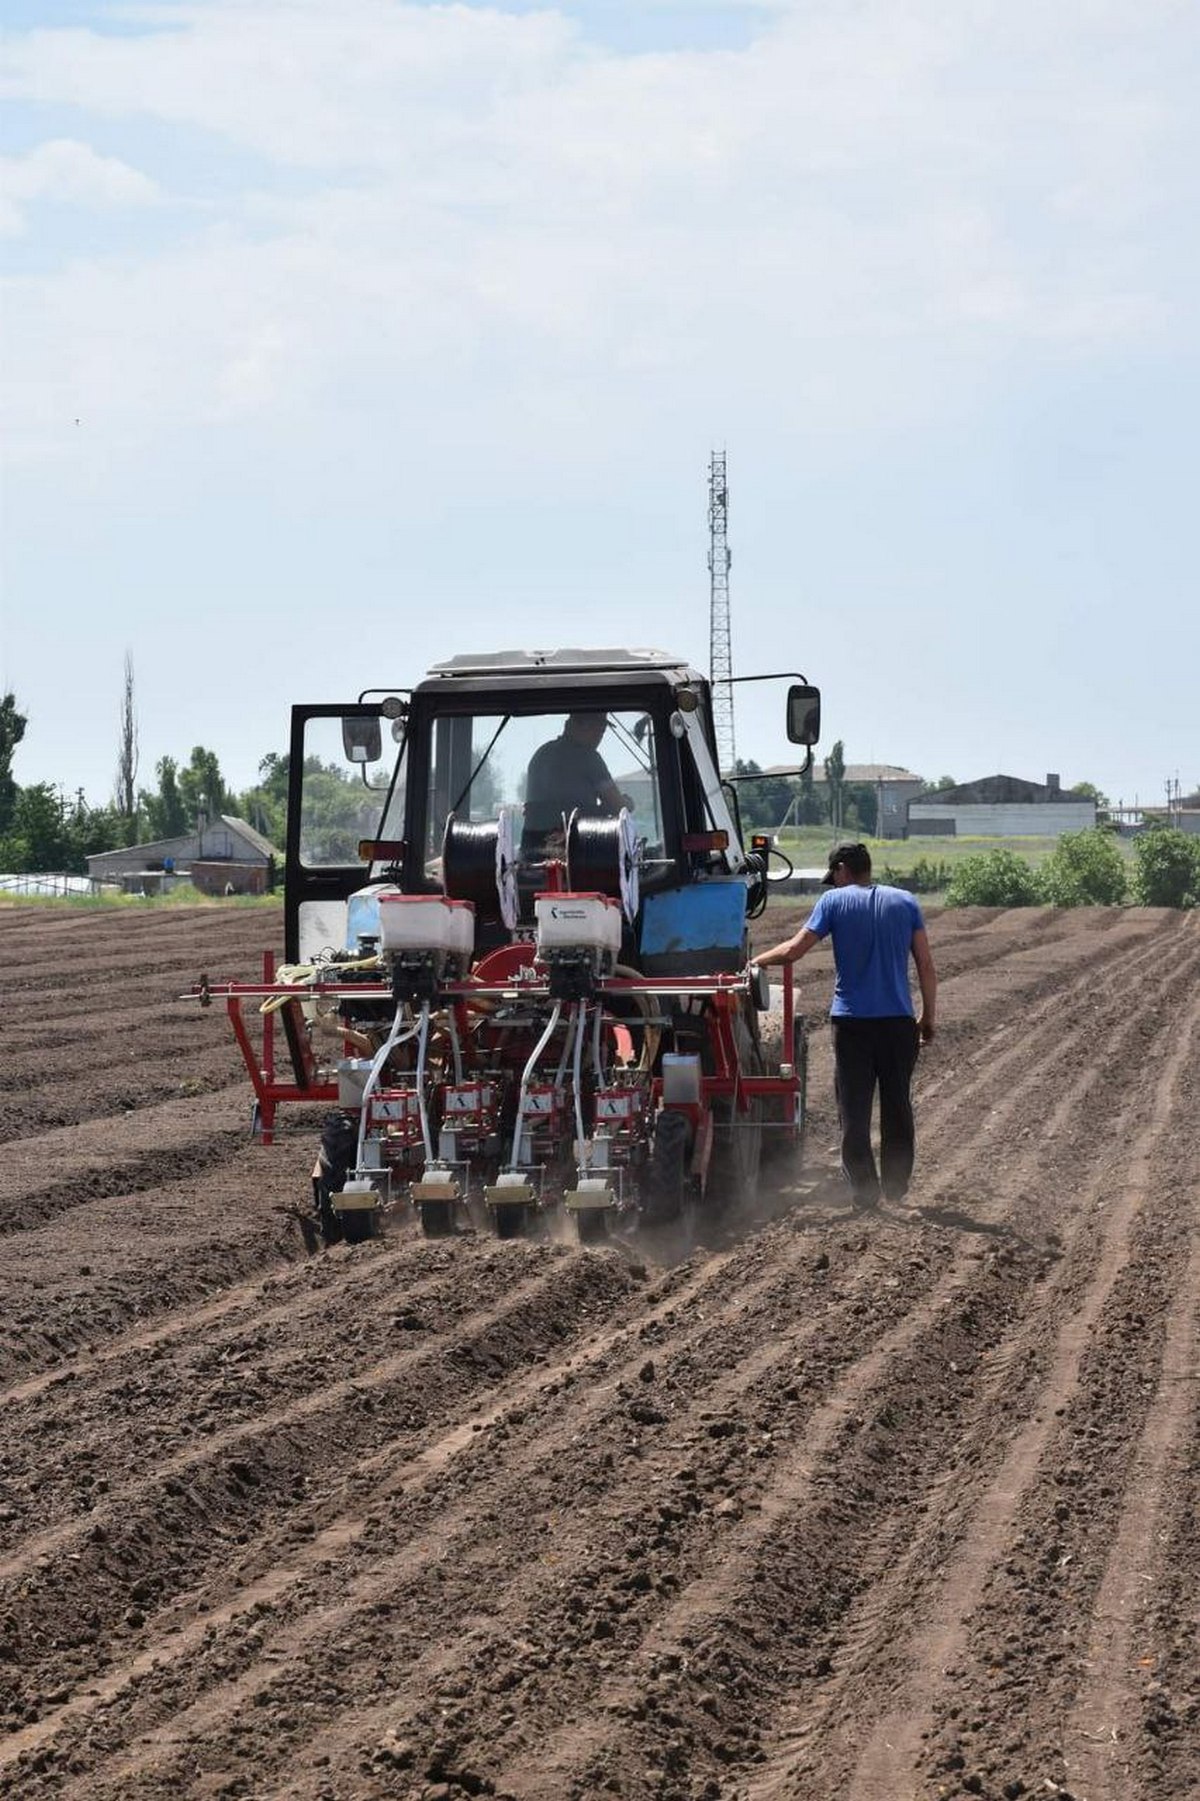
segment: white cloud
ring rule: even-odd
[[[131,442],[183,421],[259,415],[290,434],[304,409],[348,404],[432,418],[465,415],[499,441],[520,417],[650,419],[693,400],[698,382],[765,417],[800,408],[819,431],[852,432],[951,402],[936,373],[949,346],[967,391],[1023,343],[1081,351],[1169,331],[1183,292],[1174,247],[1154,226],[1164,189],[1180,181],[1190,101],[1165,60],[1173,9],[1163,0],[1098,0],[1049,18],[1039,0],[973,0],[950,13],[936,0],[767,8],[747,49],[629,56],[600,50],[562,13],[341,0],[220,0],[160,12],[143,36],[44,30],[10,38],[1,85],[10,97],[73,107],[134,134],[146,117],[207,133],[214,164],[266,158],[288,187],[226,190],[170,241],[116,259],[76,259],[14,283],[9,320],[29,341],[14,437],[34,454],[62,445],[65,419],[102,413],[114,437]],[[110,204],[152,197],[153,180],[79,143],[16,158],[25,174]]]
[[[23,208],[33,202],[43,201],[94,208],[113,209],[154,205],[161,197],[157,182],[117,158],[100,155],[86,143],[64,138],[45,141],[23,155],[0,157],[0,227],[12,231],[24,229],[27,220]]]

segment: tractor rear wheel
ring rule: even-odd
[[[748,1101],[743,1109],[734,1098],[722,1098],[713,1104],[714,1136],[705,1194],[711,1211],[724,1210],[727,1206],[748,1207],[757,1198],[763,1143],[763,1102],[757,1098]],[[742,1076],[762,1074],[763,1058],[744,1021],[738,1020],[735,1032],[739,1069]]]
[[[680,1218],[684,1204],[692,1139],[692,1125],[686,1114],[673,1109],[665,1109],[658,1114],[643,1193],[642,1215],[647,1224],[670,1223]]]

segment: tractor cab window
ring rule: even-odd
[[[496,819],[502,808],[515,809],[517,842],[524,856],[543,856],[562,827],[562,817],[578,808],[587,815],[611,815],[627,806],[639,835],[652,847],[662,843],[662,812],[655,730],[650,716],[637,710],[570,712],[530,715],[498,713],[445,716],[435,720],[426,819],[426,871],[435,875],[447,818],[452,812],[459,823],[480,823]]]
[[[359,863],[358,846],[363,839],[403,837],[403,767],[392,787],[397,755],[403,756],[384,722],[381,757],[371,761],[349,760],[340,717],[313,717],[305,726],[305,753],[301,787],[300,858],[308,868],[339,867]]]

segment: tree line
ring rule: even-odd
[[[133,709],[132,669],[127,659],[113,800],[107,805],[90,806],[81,788],[72,793],[51,782],[19,786],[12,775],[12,760],[28,723],[11,691],[0,698],[0,871],[7,873],[86,873],[87,857],[136,844],[181,837],[226,813],[243,819],[277,847],[285,840],[288,770],[287,754],[269,753],[259,765],[259,783],[239,793],[226,783],[215,751],[195,745],[186,763],[167,755],[156,761],[152,785],[139,786],[136,718]]]

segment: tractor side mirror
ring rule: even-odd
[[[804,685],[794,685],[789,688],[787,706],[787,737],[790,742],[810,747],[818,742],[820,735],[820,691],[815,687]]]
[[[382,737],[379,717],[366,716],[344,717],[342,723],[342,738],[345,757],[348,762],[357,765],[367,764],[379,761],[382,755]]]

